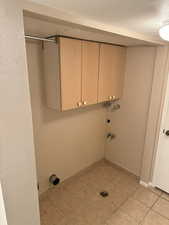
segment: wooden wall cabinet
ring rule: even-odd
[[[98,98],[98,102],[102,102],[106,101],[119,99],[122,95],[124,79],[125,59],[126,51],[125,47],[115,46],[107,44],[101,44],[100,47],[100,56],[99,73],[99,77]]]
[[[58,38],[57,44],[53,43],[44,43],[44,50],[43,48],[44,54],[44,75],[45,79],[46,99],[47,104],[49,108],[55,109],[59,111],[63,111],[76,108],[81,106],[81,82],[82,84],[81,77],[82,72],[81,70],[82,66],[81,41],[79,40],[64,38]]]
[[[44,48],[44,65],[45,83],[46,89],[47,105],[51,108],[57,109],[62,111],[81,107],[87,105],[96,104],[98,95],[98,78],[99,56],[99,44],[94,42],[84,41],[68,38],[60,37],[57,44],[49,43],[45,43]]]
[[[82,44],[82,103],[85,105],[97,104],[98,92],[98,88],[99,62],[99,44],[97,43],[87,41],[83,41]]]
[[[80,106],[81,102],[81,76],[82,70],[81,72],[82,64],[81,41],[79,40],[64,38],[59,38],[59,53],[60,65],[59,63],[60,72],[59,77],[60,75],[61,89],[61,108],[62,110],[66,110],[76,108]]]
[[[120,98],[122,93],[124,72],[125,52],[125,48],[106,44],[100,44],[95,42],[78,40],[70,38],[60,37],[57,44],[53,43],[44,43],[44,69],[46,92],[47,105],[52,108],[62,111],[82,107],[86,105],[89,105]]]
[[[62,110],[64,110],[81,107],[86,105],[97,104],[98,86],[98,77],[99,55],[99,44],[97,43],[67,38],[59,38],[60,60],[60,69],[61,91],[61,98]]]

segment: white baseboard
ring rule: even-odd
[[[131,174],[132,174],[139,178],[139,175],[135,173],[126,167],[125,167],[119,163],[117,162],[112,161],[109,159],[105,158],[105,160],[114,165],[130,173]]]
[[[147,188],[148,186],[149,188],[149,184],[147,183],[145,183],[145,182],[140,180],[140,185],[141,185]]]
[[[147,188],[149,187],[153,187],[153,184],[151,182],[147,183],[143,181],[140,180],[140,185],[141,185]]]
[[[149,182],[149,186],[151,187],[155,187],[152,182]]]

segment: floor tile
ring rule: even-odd
[[[65,190],[69,191],[71,193],[75,193],[81,191],[81,189],[85,188],[86,184],[83,182],[81,182],[81,180],[75,177],[74,177],[70,180],[72,181],[66,182],[65,182],[64,186]]]
[[[120,174],[119,170],[118,170],[115,168],[114,168],[111,166],[104,164],[106,165],[98,166],[97,168],[93,169],[92,174],[98,178],[105,178],[111,181],[118,178],[119,172]]]
[[[117,188],[115,188],[110,195],[109,199],[110,197],[112,201],[115,205],[117,207],[121,206],[129,197],[129,194],[125,191],[127,190],[121,189],[120,190]]]
[[[149,208],[145,206],[145,205],[134,199],[131,198],[123,204],[120,209],[131,217],[139,223],[141,222],[149,210]]]
[[[131,206],[125,205],[122,211],[115,213],[118,208],[128,200],[136,191],[139,187],[139,183],[135,176],[132,175],[119,168],[111,166],[108,162],[103,162],[97,164],[86,171],[79,174],[71,178],[57,186],[50,189],[40,196],[40,208],[42,225],[53,225],[57,224],[62,225],[105,225],[107,220],[109,224],[118,225],[137,225],[135,221],[140,221],[144,214],[144,210],[146,206],[138,208],[140,203],[135,204],[131,202]],[[101,191],[108,191],[109,195],[104,199],[100,194]],[[133,213],[137,215],[132,217]]]
[[[155,205],[154,205],[152,209],[160,214],[165,217],[169,219],[169,201],[166,200],[162,198],[160,198]]]
[[[119,210],[106,222],[106,225],[138,225],[138,223],[131,218],[131,217]]]
[[[49,199],[46,198],[46,199],[41,200],[40,206],[40,210],[41,224],[44,225],[48,225],[52,224],[53,225],[57,225],[58,223],[58,221],[63,221],[64,219],[64,217],[62,213],[53,206]]]
[[[96,196],[90,200],[90,204],[86,207],[79,207],[79,208],[76,212],[79,218],[81,215],[81,217],[86,218],[86,220],[89,224],[93,224],[100,225],[104,224],[107,220],[109,218],[112,216],[116,208],[114,204],[111,202],[110,202],[108,198],[104,198],[98,195],[99,196]]]
[[[115,184],[118,177],[118,171],[109,166],[97,166],[99,167],[92,169],[94,170],[89,172],[85,175],[80,177],[82,178],[78,179],[83,183],[84,183],[88,186],[95,186],[96,188],[99,187],[101,189],[105,189],[107,187],[113,188],[114,184]]]
[[[56,188],[56,189],[49,190],[49,192],[48,196],[50,201],[55,207],[55,208],[60,210],[64,215],[68,215],[71,214],[73,209],[72,210],[71,206],[75,207],[77,203],[76,202],[76,198],[71,194],[65,190],[61,190]]]
[[[133,197],[134,198],[139,201],[146,205],[148,207],[152,207],[154,203],[158,200],[159,196],[148,189],[143,187],[140,187],[136,192]]]
[[[112,200],[117,207],[118,207],[122,204],[130,197],[135,193],[138,187],[136,183],[132,182],[120,182],[120,183],[118,182],[115,186],[110,196],[111,199],[112,197]]]
[[[71,216],[67,216],[64,220],[58,221],[58,224],[56,225],[90,225],[92,224],[88,224],[85,218],[79,217],[75,216],[77,215],[73,215]],[[52,225],[51,223],[50,225]]]
[[[156,213],[152,211],[151,210],[145,218],[142,224],[143,225],[169,225],[169,220]]]

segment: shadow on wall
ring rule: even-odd
[[[66,119],[67,117],[71,118],[69,117],[77,117],[82,115],[83,114],[90,113],[96,110],[102,109],[103,107],[103,105],[102,104],[87,106],[84,108],[79,109],[71,110],[60,112],[58,112],[55,110],[48,108],[45,101],[43,101],[43,105],[44,107],[42,113],[43,111],[43,121],[44,123],[48,123],[59,119]]]

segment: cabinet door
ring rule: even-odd
[[[99,102],[107,101],[110,100],[115,99],[119,99],[122,95],[124,75],[125,61],[125,47],[122,47],[105,44],[101,44],[100,49],[100,56],[99,77],[99,85],[98,98]]]
[[[68,38],[61,38],[63,37],[59,38],[60,54],[60,72],[61,92],[61,106],[62,110],[66,110],[76,108],[78,107],[81,101],[81,75],[82,57],[81,59],[82,51],[81,52],[82,45],[82,41]]]
[[[82,44],[82,103],[85,105],[95,104],[97,103],[98,91],[98,77],[99,57],[99,44],[97,43],[87,41],[83,41]]]

